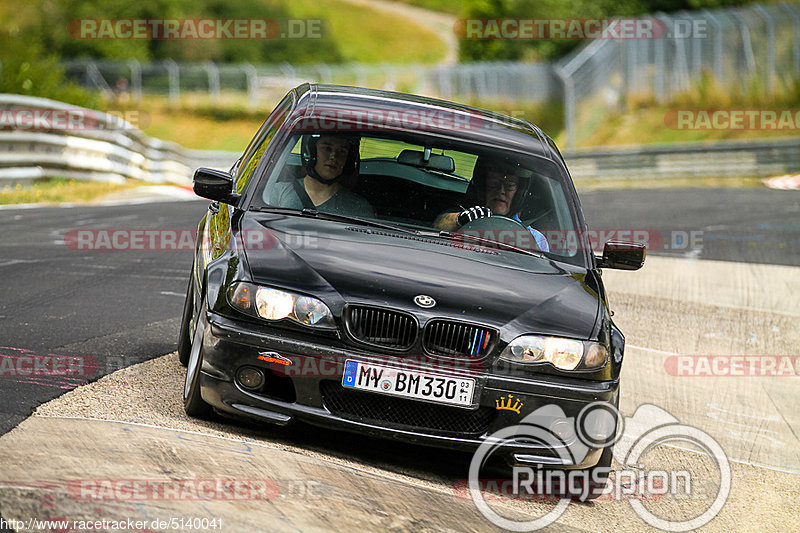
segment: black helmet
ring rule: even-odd
[[[342,135],[335,133],[320,133],[316,134],[308,134],[303,136],[301,142],[301,157],[302,163],[308,175],[320,182],[329,185],[340,179],[344,176],[357,176],[359,167],[360,155],[360,137],[352,135]],[[333,136],[346,141],[348,145],[348,156],[341,174],[335,178],[329,180],[323,178],[316,172],[315,167],[317,160],[317,143],[320,138],[328,135]]]
[[[473,171],[473,176],[466,192],[466,204],[471,205],[480,205],[485,206],[487,202],[486,193],[486,182],[490,170],[506,174],[513,174],[519,178],[519,186],[511,203],[508,216],[518,213],[524,204],[528,194],[532,172],[522,166],[512,158],[493,154],[491,155],[480,155],[477,159]]]

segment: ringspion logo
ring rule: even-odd
[[[730,493],[732,481],[730,464],[726,453],[713,437],[698,428],[684,424],[656,405],[641,404],[632,417],[624,417],[610,404],[595,402],[584,407],[577,416],[567,418],[561,407],[553,404],[543,406],[525,416],[518,424],[502,428],[487,436],[473,455],[466,485],[467,494],[484,517],[494,525],[512,531],[535,531],[555,523],[563,514],[573,499],[584,500],[591,494],[611,499],[627,501],[635,513],[650,526],[667,531],[680,532],[694,530],[707,524],[717,516],[724,506]],[[613,446],[613,456],[621,468],[614,468],[614,481],[610,481],[611,467],[597,466],[589,470],[583,469],[563,470],[543,467],[513,466],[511,480],[501,482],[482,479],[478,476],[492,455],[508,453],[504,448],[521,440],[556,453],[554,464],[580,465],[591,449]],[[702,477],[718,477],[709,493],[698,493],[696,476],[679,464],[677,469],[642,469],[644,457],[658,446],[677,442],[687,443],[712,459],[715,464]],[[710,505],[676,517],[658,515],[658,509],[646,506],[643,502],[658,500],[663,497],[711,501]],[[549,501],[553,504],[531,510],[524,521],[496,512],[488,503],[507,498],[509,494],[515,499]],[[454,488],[458,497],[463,487],[458,483]]]

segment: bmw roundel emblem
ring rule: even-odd
[[[425,295],[418,295],[414,297],[414,301],[419,307],[426,308],[431,308],[436,305],[436,301],[432,297]]]

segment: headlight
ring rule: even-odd
[[[240,282],[231,286],[228,292],[228,301],[235,308],[245,313],[272,321],[280,320],[287,318],[304,325],[325,327],[335,327],[335,323],[331,312],[327,306],[319,299],[272,288],[258,286],[248,283]]]
[[[606,347],[600,344],[556,337],[525,335],[513,340],[501,353],[500,358],[507,361],[524,364],[548,362],[557,368],[564,370],[574,370],[579,366],[582,360],[586,368],[597,368],[606,363]]]
[[[310,325],[314,325],[325,320],[328,316],[332,318],[328,307],[321,301],[315,298],[306,296],[302,296],[295,300],[293,308],[293,317],[302,323]]]
[[[287,317],[292,313],[294,306],[294,299],[291,294],[278,290],[269,288],[259,287],[256,292],[256,309],[259,316],[268,320],[279,320]]]

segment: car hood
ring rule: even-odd
[[[340,314],[345,303],[364,303],[412,312],[423,322],[432,317],[446,317],[497,327],[505,334],[540,333],[579,338],[591,338],[599,308],[599,296],[587,283],[585,269],[519,253],[493,250],[480,252],[453,245],[445,239],[419,237],[394,231],[304,217],[259,213],[246,213],[239,228],[253,282],[315,295],[324,300],[335,314]],[[434,298],[437,304],[429,310],[418,307],[413,300],[418,294]]]

